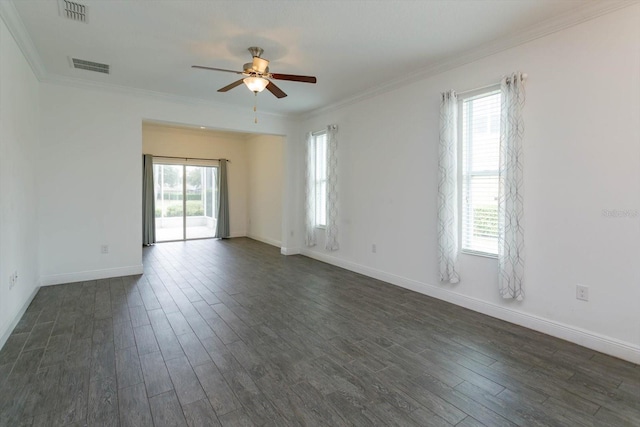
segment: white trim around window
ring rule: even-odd
[[[312,144],[314,152],[315,173],[314,180],[315,210],[315,224],[316,228],[325,229],[327,222],[327,137],[327,130],[312,133]]]
[[[459,152],[460,218],[460,251],[467,254],[496,258],[498,253],[498,207],[501,95],[500,86],[496,85],[486,89],[459,94],[458,100]]]

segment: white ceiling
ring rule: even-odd
[[[258,95],[259,109],[279,113],[302,113],[340,102],[381,86],[403,79],[476,51],[487,51],[518,42],[524,34],[531,38],[558,19],[583,15],[597,3],[603,10],[618,2],[573,0],[538,0],[308,1],[184,1],[111,1],[75,0],[88,7],[88,23],[80,23],[62,17],[58,11],[58,1],[19,0],[13,2],[26,31],[35,46],[36,56],[44,71],[42,79],[51,81],[75,79],[242,106],[253,107],[253,94],[242,85],[226,93],[217,93],[217,89],[239,79],[235,74],[191,69],[193,64],[238,70],[251,59],[246,47],[257,45],[264,49],[263,57],[270,60],[270,72],[318,76],[317,85],[283,81],[276,82],[289,96],[279,100],[266,91]],[[70,65],[70,57],[110,64],[111,75],[73,69]]]

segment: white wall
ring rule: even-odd
[[[247,149],[249,166],[248,193],[248,236],[255,239],[280,247],[282,243],[282,222],[284,158],[284,142],[282,137],[269,135],[256,135],[247,139]]]
[[[142,122],[146,120],[204,126],[217,129],[259,133],[288,134],[289,121],[280,116],[268,116],[257,125],[253,124],[252,109],[237,109],[227,106],[198,103],[190,104],[159,96],[145,96],[98,89],[73,87],[42,83],[40,94],[42,118],[41,133],[42,145],[38,162],[39,169],[40,249],[41,280],[44,285],[136,273],[141,272],[141,180]],[[101,244],[110,245],[110,253],[106,255],[100,253]]]
[[[304,249],[302,253],[407,287],[635,361],[640,363],[640,216],[611,219],[602,215],[603,209],[640,210],[640,5],[635,5],[406,86],[312,116],[302,122],[295,135],[301,145],[306,131],[317,130],[331,123],[339,125],[340,251],[324,252],[322,238],[314,249]],[[456,286],[439,284],[436,263],[437,162],[439,93],[451,88],[462,91],[496,83],[502,75],[518,70],[528,73],[525,121],[526,299],[521,303],[500,299],[497,289],[497,260],[464,255],[459,258],[462,281]],[[302,189],[296,186],[297,243],[302,248]],[[589,286],[590,302],[580,302],[574,297],[577,283]],[[290,153],[303,163],[300,147],[291,147]],[[304,182],[300,168],[296,180]],[[375,242],[378,253],[370,251]]]
[[[249,165],[247,157],[247,147],[245,134],[194,129],[156,125],[144,123],[142,131],[142,153],[160,156],[217,159],[224,158],[230,160],[228,167],[228,184],[230,208],[230,233],[231,237],[247,236],[248,198],[248,185]]]
[[[39,113],[38,104],[38,83],[29,66],[3,21],[0,20],[0,142],[0,349],[3,345],[36,291],[38,283],[38,236],[36,165],[36,156],[38,148]],[[18,280],[13,289],[9,290],[10,274],[18,272]]]

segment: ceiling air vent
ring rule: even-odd
[[[110,68],[108,64],[97,63],[95,62],[83,60],[75,58],[72,58],[74,68],[97,72],[107,74],[110,72],[109,68]]]
[[[64,17],[76,21],[83,22],[87,23],[87,7],[80,3],[67,0],[59,0],[59,4],[60,14]]]

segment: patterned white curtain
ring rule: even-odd
[[[339,249],[338,238],[338,194],[337,175],[338,161],[337,154],[338,150],[337,131],[337,125],[329,125],[327,128],[327,183],[326,206],[326,236],[325,249],[331,251],[335,251]]]
[[[457,196],[458,188],[457,180],[458,172],[457,162],[458,158],[457,151],[457,120],[458,110],[456,93],[452,90],[442,94],[440,112],[439,172],[438,191],[438,256],[440,281],[456,284],[461,280],[455,269],[458,251],[458,200]]]
[[[498,235],[499,289],[503,298],[522,300],[524,296],[523,286],[524,266],[523,196],[522,192],[523,180],[523,149],[522,145],[524,126],[522,112],[525,101],[525,94],[522,74],[518,72],[502,79],[501,86],[502,93],[499,180]]]
[[[314,139],[310,131],[307,135],[305,149],[306,147],[306,157],[305,196],[305,245],[311,247],[316,245],[316,219],[315,174],[315,146]]]

